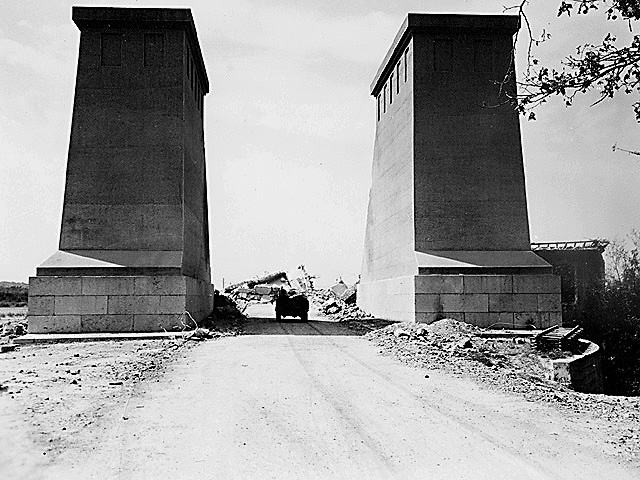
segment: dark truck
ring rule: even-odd
[[[282,317],[298,317],[303,321],[308,321],[309,302],[304,294],[293,291],[287,292],[283,287],[276,293],[275,308],[276,320],[281,321]]]

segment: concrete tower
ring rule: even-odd
[[[210,88],[191,12],[187,9],[123,8],[98,8],[74,7],[72,17],[81,32],[59,251],[37,268],[37,276],[30,279],[29,332],[140,331],[170,329],[179,324],[179,316],[187,310],[197,321],[205,317],[213,310],[208,241],[208,221],[203,124],[203,98]]]
[[[377,122],[361,284],[357,300],[363,309],[379,317],[409,321],[430,321],[447,316],[482,326],[501,324],[505,326],[544,326],[561,323],[560,279],[551,274],[552,267],[531,251],[518,114],[505,101],[504,90],[515,92],[515,76],[504,78],[513,65],[512,40],[520,24],[517,16],[491,15],[408,14],[370,87],[377,104]]]

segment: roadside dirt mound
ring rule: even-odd
[[[450,343],[472,335],[478,334],[481,330],[476,326],[452,319],[446,318],[429,324],[413,323],[395,323],[375,332],[372,332],[371,336],[382,338],[392,333],[396,336],[402,336],[414,339],[422,339],[431,338],[433,342]]]
[[[24,335],[27,331],[27,321],[26,319],[27,307],[0,307],[0,343],[10,343],[14,337]]]
[[[347,321],[369,319],[373,317],[358,308],[355,304],[346,302],[332,291],[328,289],[317,289],[306,293],[310,302],[314,304],[322,313],[333,320],[342,322]]]
[[[444,371],[453,374],[472,378],[488,388],[520,395],[530,401],[542,401],[554,404],[561,410],[584,417],[586,422],[606,422],[603,428],[610,430],[610,442],[618,447],[621,454],[636,461],[640,460],[640,397],[616,397],[597,394],[586,394],[573,391],[568,387],[548,379],[547,361],[562,355],[562,351],[542,354],[535,349],[530,338],[490,338],[479,336],[483,329],[451,319],[442,319],[431,324],[409,323],[395,323],[368,333],[364,336],[378,346],[380,354],[392,356],[406,364],[420,368]]]
[[[214,295],[214,306],[213,317],[218,320],[229,319],[241,319],[245,318],[240,310],[236,301],[228,295],[219,293],[216,291]]]

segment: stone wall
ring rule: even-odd
[[[602,369],[602,364],[600,347],[596,344],[583,339],[578,340],[584,349],[584,353],[564,359],[552,360],[549,366],[550,370],[549,376],[552,380],[569,385],[577,391],[588,393],[602,393],[604,390],[604,379]]]
[[[415,301],[416,321],[429,323],[441,318],[452,318],[482,327],[521,328],[533,327],[540,328],[561,324],[561,307],[559,291],[560,287],[559,277],[552,275],[417,275],[415,279]]]
[[[119,332],[171,331],[184,329],[181,320],[191,327],[195,326],[191,320],[182,318],[185,310],[198,322],[207,317],[213,308],[213,291],[210,283],[183,276],[84,276],[42,276],[30,278],[29,293],[29,333]]]

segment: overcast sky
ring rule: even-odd
[[[162,1],[112,1],[109,6],[186,6],[192,9],[212,89],[205,101],[205,134],[209,197],[209,217],[213,279],[218,286],[224,276],[226,284],[261,273],[303,264],[326,285],[340,276],[351,283],[360,271],[375,127],[375,104],[368,87],[407,12],[500,13],[509,0],[492,1],[262,0],[192,1],[184,4]],[[79,37],[79,32],[71,20],[71,0],[0,0],[0,270],[0,280],[25,281],[58,246]],[[623,97],[590,108],[594,98],[586,98],[567,110],[559,99],[539,109],[536,122],[522,121],[527,192],[532,241],[545,241],[624,237],[632,228],[640,228],[640,159],[611,149],[612,144],[640,151],[639,130],[630,107],[632,99]],[[528,13],[536,34],[545,27],[554,37],[541,48],[538,56],[555,62],[582,41],[598,41],[613,25],[622,39],[629,35],[623,25],[606,24],[601,15],[556,20],[557,0],[533,0]],[[524,60],[518,55],[518,69],[524,68]],[[89,0],[80,5],[106,5]]]

